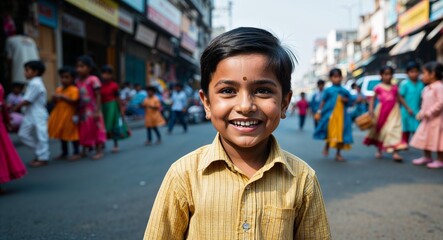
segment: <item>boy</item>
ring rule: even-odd
[[[237,28],[221,35],[214,39],[202,54],[201,61],[201,70],[202,76],[200,96],[205,108],[206,114],[218,132],[212,144],[200,148],[182,158],[172,165],[165,177],[154,204],[145,234],[144,239],[330,239],[330,232],[320,188],[315,172],[302,160],[281,149],[272,134],[285,114],[292,95],[290,87],[291,75],[294,65],[291,55],[281,45],[278,39],[265,30],[254,28]]]
[[[32,167],[41,167],[48,164],[49,156],[48,134],[47,125],[48,113],[46,109],[46,105],[47,93],[41,77],[45,71],[45,65],[40,61],[30,61],[24,64],[26,78],[29,82],[23,97],[23,101],[16,106],[14,110],[18,110],[26,105],[26,109],[24,113],[24,118],[19,130],[18,135],[22,142],[35,150],[36,159],[28,164]]]
[[[169,118],[168,125],[168,134],[171,134],[175,124],[176,121],[178,117],[178,119],[183,128],[184,133],[188,132],[187,131],[187,126],[185,118],[187,107],[187,97],[184,91],[183,90],[183,85],[179,83],[175,85],[175,90],[172,94],[172,96],[171,117]]]
[[[302,98],[296,103],[297,104],[293,107],[298,108],[299,118],[299,129],[302,130],[303,130],[307,113],[308,107],[309,109],[309,104],[306,100],[305,96],[306,96],[305,92],[301,92],[300,97]]]
[[[401,104],[402,130],[402,137],[404,142],[409,143],[409,140],[412,134],[414,134],[418,127],[419,122],[415,117],[420,110],[421,106],[421,94],[425,86],[419,78],[420,70],[420,65],[414,62],[410,62],[407,66],[406,71],[409,78],[400,83],[399,93],[404,99],[407,105],[412,111],[411,113]]]
[[[321,101],[324,88],[325,84],[325,81],[321,79],[317,81],[317,85],[318,91],[315,92],[312,97],[310,104],[310,108],[312,113],[314,114],[318,111]],[[317,121],[314,117],[314,124],[315,128],[316,128],[318,124],[318,119]]]

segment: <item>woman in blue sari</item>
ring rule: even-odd
[[[321,140],[325,140],[326,142],[323,153],[326,157],[329,153],[329,148],[336,148],[337,152],[335,158],[336,161],[345,161],[341,154],[341,150],[349,150],[353,142],[352,133],[352,122],[350,114],[345,109],[352,104],[353,99],[351,95],[346,89],[341,86],[342,76],[341,70],[337,69],[332,69],[329,74],[330,79],[333,84],[332,86],[328,88],[323,92],[322,101],[316,115],[321,117],[319,123],[314,132],[314,139]]]

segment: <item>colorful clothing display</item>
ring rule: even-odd
[[[438,151],[443,152],[443,84],[441,81],[437,81],[425,87],[425,88],[422,94],[422,102],[421,109],[419,114],[423,119],[420,124],[418,128],[411,141],[410,145],[416,148],[436,152]]]
[[[378,103],[374,111],[374,114],[376,119],[376,123],[363,142],[366,145],[376,145],[381,151],[392,152],[398,150],[402,150],[407,148],[407,143],[402,140],[402,124],[399,104],[397,99],[398,93],[398,87],[395,85],[389,85],[381,83],[375,87],[374,91],[375,91]]]
[[[79,89],[80,96],[79,107],[79,133],[80,145],[87,147],[93,147],[97,145],[104,144],[106,141],[106,131],[102,114],[94,118],[94,113],[98,110],[97,101],[96,90],[100,89],[101,85],[100,81],[97,77],[93,76],[89,76],[83,79],[77,79],[76,84]]]
[[[339,85],[334,85],[323,91],[322,100],[324,103],[321,114],[321,118],[314,132],[314,139],[320,140],[324,140],[329,143],[329,147],[348,150],[352,147],[349,145],[353,143],[352,130],[352,123],[350,114],[345,109],[352,104],[352,96],[346,89]],[[349,102],[343,103],[342,99],[347,98]]]
[[[77,123],[75,120],[77,110],[77,106],[70,103],[62,99],[56,101],[57,102],[49,118],[48,123],[48,129],[49,137],[66,141],[75,141],[79,140],[79,131]],[[64,96],[69,99],[76,102],[79,98],[79,91],[77,87],[72,85],[65,88],[63,87],[59,87],[56,89],[56,93]]]
[[[1,84],[0,87],[0,140],[0,184],[8,182],[14,179],[22,178],[27,172],[26,168],[16,150],[9,136],[5,126],[4,122],[8,120],[3,117],[7,117],[7,113],[5,107],[6,105],[4,101],[4,90]]]

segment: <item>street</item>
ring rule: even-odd
[[[8,193],[0,197],[0,239],[142,239],[152,204],[164,175],[170,165],[181,156],[213,140],[215,131],[209,122],[197,125],[191,125],[187,134],[182,133],[181,125],[176,126],[172,135],[167,135],[165,127],[161,129],[163,136],[163,143],[159,145],[144,146],[146,131],[142,128],[134,129],[132,138],[121,142],[121,153],[111,154],[109,142],[104,159],[96,161],[85,159],[76,162],[52,161],[49,166],[37,169],[29,169],[29,174],[22,179],[4,185]],[[352,150],[343,154],[348,161],[344,163],[338,163],[333,160],[334,150],[329,158],[324,158],[321,154],[323,143],[312,139],[312,119],[307,120],[307,130],[298,131],[296,117],[291,117],[281,122],[275,134],[282,148],[304,159],[317,173],[323,192],[332,233],[334,239],[443,239],[443,171],[413,166],[410,161],[419,156],[420,152],[412,149],[403,153],[406,161],[402,164],[393,162],[388,155],[382,161],[374,158],[375,149],[366,147],[361,144],[365,133],[354,129],[354,144]],[[24,162],[29,162],[32,158],[31,151],[20,144],[18,150]],[[58,142],[52,141],[51,146],[52,155],[56,156],[60,152]]]

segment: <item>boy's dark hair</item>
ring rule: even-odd
[[[58,70],[58,74],[60,75],[64,74],[68,74],[72,76],[74,78],[76,77],[77,73],[74,67],[70,66],[65,66],[63,67]]]
[[[342,77],[342,72],[341,70],[337,68],[332,68],[334,69],[331,69],[329,73],[329,77],[331,77],[337,74],[338,75],[341,77]]]
[[[321,85],[325,85],[325,81],[321,79],[320,78],[317,82],[317,86]]]
[[[181,83],[177,83],[173,86],[175,87],[179,87],[177,88],[183,89],[183,84]]]
[[[102,74],[103,73],[107,73],[112,74],[114,73],[114,71],[113,67],[107,64],[105,65],[103,65],[101,69]]]
[[[146,89],[147,92],[151,91],[155,93],[157,92],[157,88],[153,86],[147,86]]]
[[[227,58],[244,54],[264,54],[268,59],[267,68],[273,72],[282,86],[283,96],[291,91],[291,77],[294,67],[294,60],[296,61],[294,54],[288,49],[283,47],[278,39],[268,31],[262,29],[250,27],[240,27],[227,32],[220,35],[211,41],[209,45],[203,52],[200,60],[201,70],[201,88],[205,94],[208,94],[208,90],[212,75],[214,73],[219,62]]]
[[[429,72],[431,73],[435,73],[435,76],[437,80],[442,80],[443,78],[443,64],[440,63],[436,61],[434,61],[426,63],[423,67],[425,69]]]
[[[24,88],[24,84],[19,82],[13,82],[11,86],[13,88]]]
[[[305,92],[301,92],[300,94],[302,97],[306,95],[306,93]]]
[[[141,84],[137,83],[135,85],[134,83],[134,88],[139,87],[141,87]]]
[[[407,72],[408,72],[414,69],[418,70],[419,72],[420,70],[420,65],[416,62],[410,62],[407,64],[406,71]]]
[[[44,73],[46,68],[43,62],[38,60],[33,60],[25,63],[24,66],[26,68],[32,69],[32,70],[37,72],[37,76],[42,76]]]
[[[380,72],[379,72],[381,76],[385,71],[390,70],[393,75],[395,72],[394,68],[390,66],[384,66],[380,69]]]

